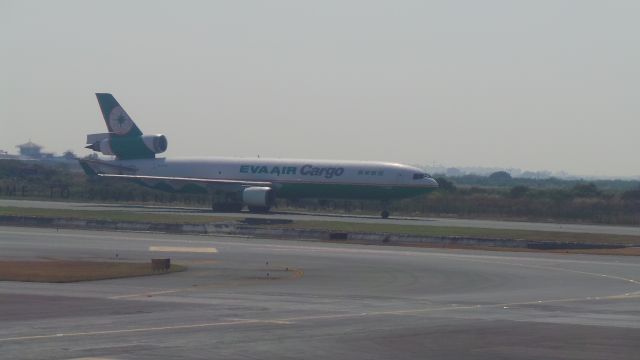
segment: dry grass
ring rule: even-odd
[[[621,244],[629,246],[640,246],[640,236],[604,234],[502,229],[495,229],[468,227],[445,227],[441,226],[351,222],[331,221],[301,220],[286,224],[260,225],[269,228],[285,228],[308,229],[341,232],[385,233],[424,236],[456,236],[482,238],[496,238],[541,241],[570,242],[590,244]],[[48,218],[64,218],[71,219],[158,223],[179,224],[198,224],[222,222],[236,222],[245,218],[245,214],[238,214],[238,217],[215,216],[205,213],[201,215],[165,214],[155,214],[126,211],[115,211],[51,209],[8,207],[0,207],[0,215],[29,216]]]
[[[61,209],[35,208],[29,208],[0,206],[0,215],[19,216],[25,216],[43,218],[57,218],[106,221],[145,222],[156,223],[195,224],[205,224],[210,223],[236,221],[245,218],[239,213],[237,217],[215,216],[209,213],[204,213],[200,215],[167,214],[145,213],[141,209],[140,212],[119,210],[83,210]]]
[[[0,281],[48,282],[55,283],[60,283],[86,281],[130,277],[160,274],[165,274],[169,272],[153,272],[150,263],[110,262],[78,261],[64,260],[54,260],[50,261],[0,261]],[[181,271],[186,269],[179,265],[171,265],[170,272]]]
[[[566,254],[606,255],[631,256],[640,256],[640,248],[636,247],[619,248],[611,249],[538,249],[524,248],[502,247],[471,245],[445,245],[423,244],[393,244],[392,246],[416,247],[423,248],[446,249],[475,250],[506,252],[547,253]]]
[[[344,232],[383,233],[425,236],[458,236],[463,237],[486,238],[518,239],[522,240],[543,241],[568,242],[591,244],[621,244],[635,246],[640,246],[640,236],[587,233],[561,232],[526,230],[498,229],[467,227],[449,227],[425,225],[415,225],[372,223],[355,223],[331,221],[295,221],[291,224],[275,225],[271,227],[328,230],[326,231]]]

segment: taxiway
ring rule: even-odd
[[[187,236],[144,233],[81,231],[0,227],[0,259],[44,259],[48,258],[127,261],[148,261],[150,257],[170,256],[173,262],[189,266],[186,272],[158,276],[64,284],[0,282],[0,358],[72,358],[95,357],[114,359],[150,358],[293,359],[307,358],[362,359],[404,359],[427,358],[468,359],[603,359],[636,359],[640,340],[640,257],[541,254],[400,248],[229,237]],[[182,248],[215,247],[217,253],[150,253],[150,247]]]

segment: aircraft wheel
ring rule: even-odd
[[[216,212],[241,212],[243,206],[240,202],[240,204],[234,203],[214,203],[212,206],[212,210]]]
[[[388,218],[390,214],[389,211],[385,210],[384,209],[381,213],[381,216],[383,219],[387,219]]]
[[[255,213],[265,213],[269,212],[270,208],[269,206],[249,206],[248,208],[250,212]]]

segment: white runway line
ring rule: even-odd
[[[155,252],[170,252],[193,253],[218,253],[217,249],[213,247],[194,247],[172,246],[150,246],[148,251]]]
[[[530,305],[538,303],[564,303],[605,300],[616,300],[634,298],[622,295],[602,296],[597,300],[591,297],[581,298],[568,298],[494,304],[487,304],[408,309],[404,310],[388,310],[359,313],[317,314],[281,318],[263,319],[229,319],[217,322],[189,324],[175,324],[164,326],[156,326],[124,329],[100,330],[70,333],[61,333],[0,338],[0,343],[18,341],[41,340],[65,337],[76,337],[110,335],[132,333],[142,333],[162,331],[171,331],[215,327],[268,324],[279,325],[288,325],[308,321],[335,319],[345,319],[363,317],[391,315],[416,315],[434,312],[481,309],[486,308],[506,308],[524,305]]]

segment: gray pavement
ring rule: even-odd
[[[66,359],[70,358],[149,359],[166,358],[219,359],[412,359],[421,358],[444,359],[637,359],[640,341],[640,258],[634,257],[485,252],[462,250],[413,249],[210,236],[185,236],[145,233],[107,232],[0,227],[0,259],[54,258],[99,260],[110,259],[147,261],[152,257],[170,255],[173,261],[190,267],[186,272],[157,276],[66,284],[0,282],[0,358]],[[217,247],[218,254],[150,253],[149,246]]]
[[[274,212],[267,214],[235,213],[214,213],[208,209],[198,208],[111,204],[83,203],[0,199],[0,206],[26,207],[56,209],[62,209],[104,211],[111,210],[151,213],[174,214],[201,216],[225,216],[231,218],[243,218],[248,217],[257,218],[347,222],[364,223],[375,223],[409,225],[439,226],[452,227],[470,227],[496,229],[504,229],[585,233],[640,236],[640,226],[620,226],[553,223],[544,223],[513,221],[483,220],[444,218],[422,218],[394,217],[387,219],[382,219],[376,216],[339,215],[335,214],[314,214],[295,212]]]

